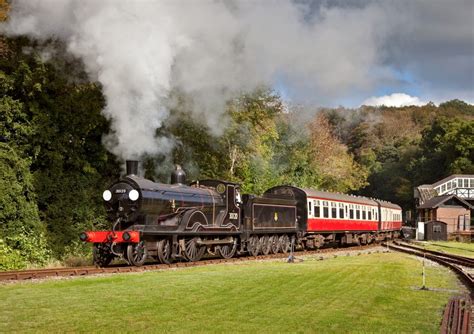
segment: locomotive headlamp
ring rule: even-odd
[[[84,232],[80,234],[80,240],[85,242],[86,241],[88,240],[88,237],[87,233]]]
[[[137,190],[133,189],[129,192],[129,198],[131,201],[135,201],[139,198],[139,194]]]
[[[131,235],[127,232],[124,232],[122,236],[123,240],[125,241],[129,241],[131,239]]]
[[[105,190],[103,193],[103,197],[104,201],[108,201],[107,202],[111,200],[112,196],[112,194],[109,190]]]

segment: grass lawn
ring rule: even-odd
[[[424,243],[427,249],[439,251],[443,252],[448,253],[474,258],[474,243],[467,243],[451,241],[446,242],[444,241],[432,241]]]
[[[422,291],[415,289],[421,285],[421,261],[399,253],[374,253],[357,256],[340,256],[322,261],[307,258],[304,262],[289,264],[281,260],[218,265],[154,272],[7,284],[0,285],[0,332],[169,332],[269,332],[334,333],[401,332],[438,333],[443,307],[452,293],[442,289],[460,289],[453,273],[436,265],[427,266],[427,285],[440,290]]]

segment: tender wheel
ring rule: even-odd
[[[198,238],[193,238],[185,241],[185,245],[184,254],[186,259],[191,262],[198,261],[199,261],[204,254],[206,250],[206,246],[201,246],[197,244]]]
[[[225,245],[221,245],[217,246],[217,252],[221,258],[226,259],[232,258],[235,254],[237,249],[237,243],[235,239],[234,243]]]
[[[253,236],[251,237],[250,237],[247,245],[247,249],[250,255],[255,256],[257,256],[260,251],[260,244],[259,239],[257,236]]]
[[[129,244],[127,248],[127,258],[131,265],[137,266],[141,266],[144,264],[147,257],[147,252],[144,241],[134,244]]]
[[[98,243],[94,244],[93,251],[93,261],[97,266],[102,267],[108,266],[115,256],[110,252],[110,248],[106,245]]]
[[[274,235],[270,237],[271,251],[272,254],[276,254],[279,252],[280,248],[280,241],[278,236],[276,235]]]
[[[265,235],[260,238],[261,250],[261,251],[263,255],[267,255],[270,253],[271,249],[271,245],[270,238],[268,235]]]
[[[163,239],[158,242],[157,249],[157,253],[159,261],[164,264],[168,264],[171,263],[171,244],[169,239]]]
[[[290,244],[290,239],[287,234],[280,236],[279,240],[280,238],[281,251],[286,254],[287,253],[290,251],[291,243]]]

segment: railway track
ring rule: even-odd
[[[447,257],[451,262],[464,266],[471,268],[474,268],[474,259],[472,258],[438,251],[428,250],[422,247],[416,246],[410,244],[397,242],[394,242],[395,244],[408,248],[416,250],[422,250],[426,253],[428,253],[437,256],[443,257]]]
[[[470,292],[471,296],[474,296],[474,275],[470,272],[469,268],[474,268],[474,259],[456,255],[443,253],[429,250],[404,243],[394,241],[396,242],[386,245],[391,249],[426,258],[448,267],[454,271],[466,285]]]
[[[231,263],[252,260],[261,260],[283,258],[288,258],[289,254],[280,254],[262,255],[255,257],[249,256],[245,256],[227,259],[206,259],[196,262],[178,262],[170,264],[147,264],[139,267],[124,265],[114,265],[107,267],[97,267],[93,266],[81,267],[53,268],[44,269],[22,270],[0,272],[0,281],[13,281],[35,279],[39,279],[51,277],[61,277],[84,276],[98,274],[128,273],[133,272],[138,272],[160,270],[164,270],[176,268],[200,266],[224,263]],[[372,248],[378,246],[376,243],[371,245],[346,247],[342,248],[328,248],[311,251],[295,251],[294,256],[302,256],[327,253],[350,250],[362,250]]]
[[[474,260],[471,258],[429,250],[408,244],[395,241],[391,244],[386,244],[390,249],[429,259],[449,268],[454,271],[463,282],[468,289],[470,295],[453,297],[448,303],[443,314],[443,319],[441,325],[440,333],[445,334],[470,334],[472,326],[472,303],[471,301],[474,296],[474,276],[471,268],[474,268]]]

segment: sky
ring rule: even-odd
[[[333,106],[357,107],[362,104],[373,105],[382,104],[396,106],[411,104],[422,105],[431,102],[438,103],[453,99],[460,99],[474,105],[474,1],[455,0],[451,1],[430,0],[396,1],[339,0],[329,1],[301,1],[309,4],[312,9],[311,15],[317,16],[322,8],[336,8],[348,11],[358,8],[363,10],[375,4],[382,8],[380,15],[384,16],[382,27],[373,26],[374,29],[388,29],[375,47],[377,55],[374,64],[374,71],[384,71],[384,77],[379,77],[373,85],[361,90],[353,89],[343,96],[328,103]]]
[[[48,44],[49,40],[61,40],[66,46],[67,52],[82,60],[90,79],[101,82],[106,103],[103,114],[112,121],[113,135],[103,140],[113,153],[126,157],[136,156],[145,152],[166,154],[175,146],[174,138],[154,137],[155,130],[168,120],[174,105],[171,92],[178,90],[190,97],[190,108],[194,117],[206,123],[215,134],[222,133],[226,126],[225,109],[228,100],[264,85],[274,88],[286,102],[317,107],[358,107],[362,105],[421,105],[429,102],[438,103],[453,99],[474,103],[474,1],[470,0],[229,0],[15,0],[12,5],[8,21],[0,24],[0,32],[12,36],[25,35]],[[54,59],[54,51],[47,50],[48,59]]]

